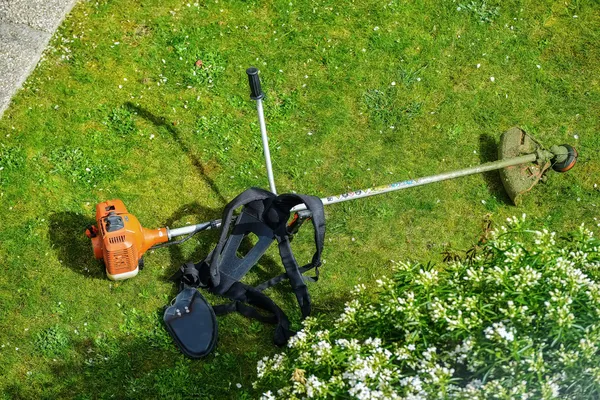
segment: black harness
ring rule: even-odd
[[[164,313],[165,324],[182,352],[193,358],[198,358],[209,354],[216,344],[217,332],[216,316],[236,311],[245,316],[276,325],[274,340],[276,345],[284,345],[295,332],[290,329],[290,322],[283,310],[262,292],[288,278],[304,319],[311,313],[311,302],[305,280],[316,281],[318,277],[325,232],[325,221],[322,201],[318,197],[298,194],[277,195],[259,188],[251,188],[240,194],[224,208],[219,240],[214,250],[202,262],[186,264],[171,278],[180,284],[181,291]],[[275,240],[286,272],[254,287],[239,282],[259,260]],[[310,263],[300,267],[293,254],[290,244],[290,240],[303,221],[309,218],[313,221],[315,252]],[[196,288],[203,288],[214,294],[231,299],[230,303],[211,307]],[[255,234],[259,239],[242,259],[237,254],[243,239],[250,234]],[[305,204],[307,209],[296,214],[292,224],[288,224],[292,208],[300,204]],[[315,268],[315,277],[309,278],[302,274]],[[243,211],[234,220],[233,212],[241,206]]]

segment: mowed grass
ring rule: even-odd
[[[181,247],[156,250],[146,256],[146,268],[134,279],[117,283],[108,281],[83,232],[93,220],[95,203],[119,197],[146,227],[177,227],[218,217],[224,204],[249,186],[267,186],[255,105],[249,98],[245,68],[260,67],[275,175],[280,193],[293,191],[324,196],[459,168],[495,159],[499,134],[517,124],[547,145],[569,143],[579,149],[579,163],[569,174],[549,174],[547,182],[534,188],[519,209],[511,205],[495,172],[327,207],[328,232],[320,281],[310,285],[315,315],[328,319],[341,311],[352,287],[358,283],[370,284],[390,270],[389,260],[410,259],[441,261],[443,250],[466,250],[479,239],[484,221],[502,222],[507,216],[524,214],[560,232],[583,223],[599,223],[600,187],[600,6],[594,1],[375,1],[343,2],[298,0],[205,2],[105,0],[79,3],[59,31],[46,54],[0,122],[0,398],[251,398],[256,360],[273,353],[272,328],[236,315],[219,318],[219,348],[203,361],[188,360],[178,352],[161,324],[162,309],[177,293],[168,278],[184,261],[200,261],[214,245],[215,233],[200,234]],[[267,260],[247,278],[254,283],[282,271],[274,247]],[[294,300],[284,285],[268,292],[284,307],[298,328],[299,314]],[[311,259],[310,227],[293,242],[300,261]]]

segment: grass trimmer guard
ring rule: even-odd
[[[558,172],[565,172],[572,168],[577,158],[577,153],[574,148],[566,144],[552,147],[549,151],[544,149],[542,145],[521,129],[516,126],[503,133],[501,137],[498,152],[499,160],[509,159],[529,155],[533,159],[529,162],[510,166],[500,169],[500,174],[503,185],[507,193],[516,206],[520,203],[522,195],[527,192],[541,180],[545,179],[545,172],[551,167]]]

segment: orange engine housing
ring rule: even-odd
[[[143,254],[151,247],[156,244],[169,241],[167,228],[161,228],[153,230],[143,228],[136,217],[129,213],[121,200],[116,199],[97,204],[96,209],[96,216],[97,226],[89,227],[86,233],[91,239],[95,257],[104,261],[108,278],[114,280],[121,280],[130,278],[138,274]]]

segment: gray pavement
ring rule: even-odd
[[[64,18],[70,11],[77,0],[0,0],[0,118],[10,103],[11,98],[15,94],[38,63],[52,35]]]

